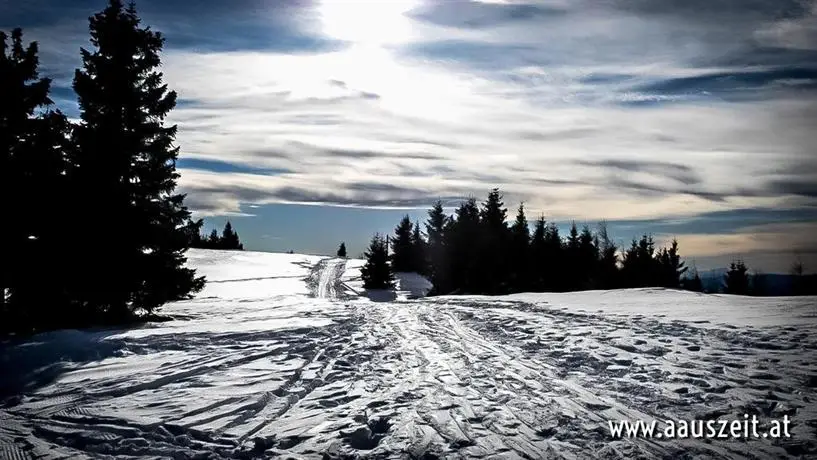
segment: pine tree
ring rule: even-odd
[[[220,249],[222,245],[221,238],[219,235],[217,230],[213,229],[209,235],[206,240],[206,246],[210,249]]]
[[[347,256],[347,251],[346,247],[345,242],[341,242],[341,243],[337,251],[337,257],[342,258],[346,258]]]
[[[369,248],[364,254],[366,261],[365,265],[361,269],[361,276],[364,282],[364,288],[369,290],[380,289],[390,289],[394,287],[394,277],[392,269],[389,263],[388,250],[387,244],[385,238],[378,234],[375,234],[372,239]]]
[[[579,235],[578,260],[578,268],[576,272],[579,289],[589,289],[595,287],[599,257],[598,240],[586,224]]]
[[[678,252],[678,242],[674,238],[670,247],[662,249],[658,257],[660,276],[660,286],[675,289],[680,287],[681,283],[681,279],[688,269],[682,261]]]
[[[579,233],[575,221],[571,222],[571,226],[568,237],[566,239],[566,247],[569,252],[572,256],[578,256],[580,244]]]
[[[392,267],[395,272],[410,272],[414,270],[413,261],[413,244],[412,239],[413,225],[408,215],[405,215],[397,226],[394,231],[394,237],[391,241],[392,254],[391,257]]]
[[[65,213],[70,201],[66,200],[67,185],[65,177],[68,121],[60,112],[48,110],[50,79],[38,77],[38,48],[36,42],[24,47],[21,29],[13,29],[10,44],[7,34],[0,32],[0,192],[4,198],[3,213],[10,225],[0,226],[0,301],[0,329],[23,331],[36,327],[43,328],[56,327],[75,316],[66,308],[64,294],[67,258],[61,252],[67,243],[56,223],[67,219]]]
[[[455,211],[455,216],[445,231],[446,238],[445,243],[447,248],[446,255],[448,263],[448,272],[450,276],[450,284],[449,288],[455,292],[466,293],[480,293],[482,288],[477,274],[481,260],[478,253],[481,234],[480,217],[480,211],[475,199],[471,198],[461,204]]]
[[[644,234],[640,240],[633,240],[631,246],[625,253],[622,262],[622,272],[623,282],[625,287],[654,287],[662,285],[662,275],[660,259],[660,254],[656,254],[654,241],[651,235]]]
[[[202,228],[204,223],[203,219],[199,219],[195,221],[190,220],[187,226],[187,229],[190,243],[189,244],[191,248],[204,248],[205,244],[204,239],[201,233]]]
[[[565,240],[564,251],[565,288],[569,291],[573,291],[579,289],[583,283],[582,265],[579,232],[574,220],[570,228],[569,233]]]
[[[748,269],[742,260],[739,260],[731,263],[729,271],[726,273],[724,281],[724,292],[728,294],[741,295],[749,295],[749,282]]]
[[[622,259],[622,266],[621,271],[623,286],[628,288],[639,287],[640,278],[639,267],[639,251],[638,240],[633,239],[629,248],[624,251]]]
[[[426,241],[424,240],[419,222],[414,223],[411,240],[412,252],[412,271],[421,274],[427,274],[426,249]]]
[[[475,281],[481,293],[492,294],[500,294],[508,291],[508,254],[510,235],[506,221],[507,217],[507,210],[502,200],[502,196],[498,188],[494,188],[483,203],[479,213],[480,219],[480,237],[476,242],[479,249],[479,261],[476,268],[476,276]]]
[[[544,290],[552,292],[564,291],[566,289],[567,279],[565,268],[567,263],[566,256],[559,230],[555,223],[551,222],[548,226],[545,236],[545,253],[544,260],[545,266],[544,273],[546,285]]]
[[[449,269],[447,255],[447,248],[445,243],[447,238],[446,231],[450,225],[450,218],[446,215],[441,201],[437,201],[434,205],[428,212],[428,218],[425,225],[427,238],[426,253],[426,257],[428,261],[428,275],[430,276],[434,293],[446,293],[450,291],[450,286]]]
[[[524,208],[524,203],[521,203],[518,208],[516,218],[510,229],[510,258],[509,265],[510,285],[509,287],[512,292],[520,292],[525,291],[531,288],[531,279],[530,246],[531,238],[530,231]]]
[[[223,230],[222,235],[220,239],[220,248],[230,250],[243,250],[243,244],[240,243],[239,237],[237,233],[233,228],[230,222],[231,221],[227,221]]]
[[[183,204],[184,195],[174,194],[178,174],[175,168],[179,149],[173,146],[177,126],[164,127],[164,118],[176,105],[176,93],[168,90],[158,69],[164,39],[160,34],[142,26],[133,4],[125,8],[120,0],[111,0],[107,8],[90,18],[91,50],[81,49],[83,68],[75,72],[74,89],[79,99],[81,123],[75,130],[76,152],[71,180],[77,185],[78,218],[95,231],[76,234],[77,246],[84,249],[85,272],[74,280],[78,297],[84,305],[104,313],[110,320],[124,319],[139,310],[150,312],[168,301],[185,298],[203,287],[204,279],[195,277],[194,270],[183,267],[189,242],[184,227],[191,215]]]
[[[547,245],[546,241],[547,229],[546,221],[544,216],[540,216],[534,225],[534,230],[531,237],[529,258],[531,270],[531,289],[535,292],[543,292],[547,287],[546,281],[547,277],[546,267],[549,262],[547,259]]]
[[[599,256],[598,265],[598,287],[602,289],[612,289],[618,286],[618,257],[617,253],[618,249],[617,245],[612,241],[608,233],[606,222],[601,222],[597,231]]]

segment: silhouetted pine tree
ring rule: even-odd
[[[544,271],[546,284],[545,290],[551,292],[559,292],[567,290],[567,274],[565,270],[566,264],[566,253],[558,228],[555,223],[551,223],[547,228],[545,236],[545,252],[544,261],[545,267]]]
[[[120,0],[111,0],[107,8],[90,18],[91,50],[81,49],[83,68],[75,72],[74,87],[79,99],[81,122],[74,131],[77,148],[71,178],[77,189],[77,220],[84,223],[82,231],[72,235],[85,265],[72,282],[77,300],[86,307],[103,313],[108,320],[124,320],[138,310],[152,311],[168,301],[184,298],[204,287],[204,279],[195,277],[195,271],[184,266],[189,240],[185,226],[191,216],[183,204],[184,195],[174,194],[178,175],[175,164],[179,149],[173,146],[177,126],[165,127],[163,120],[176,104],[176,93],[168,90],[158,69],[164,39],[160,34],[142,26],[133,5],[125,8]]]
[[[239,236],[230,222],[227,220],[220,236],[216,229],[213,229],[210,234],[206,236],[201,234],[201,230],[204,221],[200,219],[196,221],[192,221],[187,225],[190,236],[190,248],[214,249],[227,250],[242,250],[244,249]]]
[[[573,291],[578,289],[582,286],[583,278],[579,231],[574,220],[571,225],[568,235],[565,240],[564,247],[565,264],[564,266],[566,281],[565,288],[569,291]]]
[[[394,287],[394,277],[392,269],[389,263],[388,246],[384,237],[376,233],[371,240],[369,248],[364,254],[366,261],[365,265],[361,269],[361,275],[365,289],[389,289]]]
[[[341,242],[341,243],[337,251],[337,257],[342,258],[346,258],[347,256],[347,251],[346,247],[345,242]]]
[[[412,239],[413,225],[408,215],[405,215],[397,226],[394,231],[394,236],[391,241],[391,245],[392,253],[391,257],[392,267],[395,272],[410,272],[414,270],[413,259],[413,243]]]
[[[639,248],[637,239],[633,239],[629,248],[624,251],[622,259],[621,275],[623,286],[629,288],[638,287],[640,275],[639,270]]]
[[[446,293],[451,290],[450,285],[448,259],[446,256],[446,231],[449,227],[450,223],[450,218],[446,215],[441,201],[437,201],[434,205],[428,212],[428,218],[425,225],[427,238],[426,253],[426,258],[428,262],[428,274],[433,285],[433,293]]]
[[[598,287],[601,289],[612,289],[618,286],[618,257],[617,253],[618,249],[617,245],[613,242],[609,236],[606,223],[600,222],[597,234],[598,238],[598,269],[597,273],[598,279]]]
[[[481,232],[480,219],[480,211],[475,199],[471,198],[459,206],[455,211],[455,216],[445,232],[446,237],[445,244],[447,248],[446,256],[449,263],[450,287],[454,292],[469,293],[480,292],[480,279],[478,275],[479,265],[482,261],[479,252],[482,248],[477,246],[480,241]]]
[[[206,240],[205,247],[212,249],[220,249],[222,245],[221,241],[221,237],[219,235],[217,230],[213,229],[209,235]]]
[[[659,286],[673,289],[681,287],[681,279],[688,269],[685,264],[681,259],[678,250],[678,242],[674,238],[670,247],[662,249],[658,256],[660,275]]]
[[[476,279],[479,290],[471,292],[477,292],[489,294],[498,294],[508,292],[509,269],[508,264],[508,254],[510,234],[506,221],[507,217],[507,210],[504,205],[499,189],[494,188],[483,203],[480,212],[480,238],[475,241],[479,248],[479,262],[476,268]]]
[[[622,262],[622,275],[624,287],[652,287],[661,285],[661,276],[660,263],[655,256],[655,248],[653,236],[644,234],[640,240],[633,240],[631,246],[625,253]]]
[[[728,294],[741,295],[749,295],[749,277],[747,268],[742,260],[739,260],[730,264],[730,268],[724,278],[724,292]]]
[[[510,229],[509,276],[509,289],[514,292],[526,291],[530,289],[532,276],[531,272],[530,245],[531,237],[527,219],[524,210],[524,203],[519,205],[516,218]]]
[[[227,221],[223,230],[222,235],[220,239],[220,249],[235,250],[243,250],[243,245],[240,241],[239,237],[237,233],[233,228],[230,222]]]
[[[189,237],[189,244],[191,248],[204,248],[205,243],[205,239],[201,233],[204,222],[203,219],[199,219],[195,221],[191,220],[187,226]]]
[[[655,243],[652,235],[645,235],[639,242],[638,258],[640,267],[639,273],[640,277],[639,285],[645,287],[650,287],[657,286],[660,279],[660,271],[656,269],[659,267],[656,262]]]
[[[530,281],[531,285],[530,289],[535,292],[541,292],[547,289],[547,272],[545,269],[549,262],[547,259],[546,240],[547,228],[544,216],[540,216],[534,225],[534,230],[530,242],[530,247],[529,256],[531,276]]]
[[[426,251],[426,241],[424,240],[419,222],[416,222],[413,226],[413,230],[411,239],[412,251],[411,266],[412,264],[412,271],[424,275],[427,273]]]
[[[53,223],[66,221],[66,161],[68,122],[59,111],[44,110],[51,102],[48,96],[51,81],[38,75],[38,50],[36,42],[24,47],[21,29],[14,29],[9,43],[7,34],[0,32],[0,192],[4,198],[3,205],[4,224],[0,226],[0,330],[21,332],[58,326],[74,316],[65,306],[65,272],[68,261],[61,251],[65,245],[61,228]]]
[[[590,289],[596,287],[596,280],[597,268],[599,256],[598,243],[597,239],[590,230],[589,226],[585,225],[579,237],[578,258],[578,267],[576,271],[577,280],[577,287],[580,289]]]

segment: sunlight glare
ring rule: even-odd
[[[407,42],[411,37],[411,19],[405,14],[416,6],[418,0],[322,0],[318,7],[323,33],[329,37],[340,40],[350,41],[362,45],[382,46],[399,44]]]

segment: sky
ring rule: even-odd
[[[786,272],[797,257],[813,272],[817,270],[817,20],[817,0],[532,0],[522,1],[334,0],[140,0],[135,3],[143,22],[166,36],[162,72],[180,100],[167,122],[178,124],[180,190],[187,194],[186,204],[213,229],[231,220],[248,249],[330,254],[345,240],[351,255],[361,254],[373,232],[390,232],[404,213],[422,221],[429,206],[439,198],[451,207],[471,195],[482,200],[491,188],[500,187],[512,215],[522,201],[531,220],[542,214],[565,230],[571,221],[592,226],[602,219],[622,244],[647,231],[663,242],[677,237],[683,256],[702,270],[723,267],[739,257],[760,273]],[[23,26],[25,39],[39,41],[42,74],[53,79],[52,100],[71,117],[79,116],[71,81],[81,47],[88,47],[88,16],[104,8],[105,0],[0,0],[0,31]]]

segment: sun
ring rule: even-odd
[[[418,0],[322,0],[318,6],[318,12],[323,33],[330,38],[352,42],[357,45],[372,46],[379,46],[396,45],[408,42],[412,37],[411,19],[406,15],[410,10],[417,6]]]

